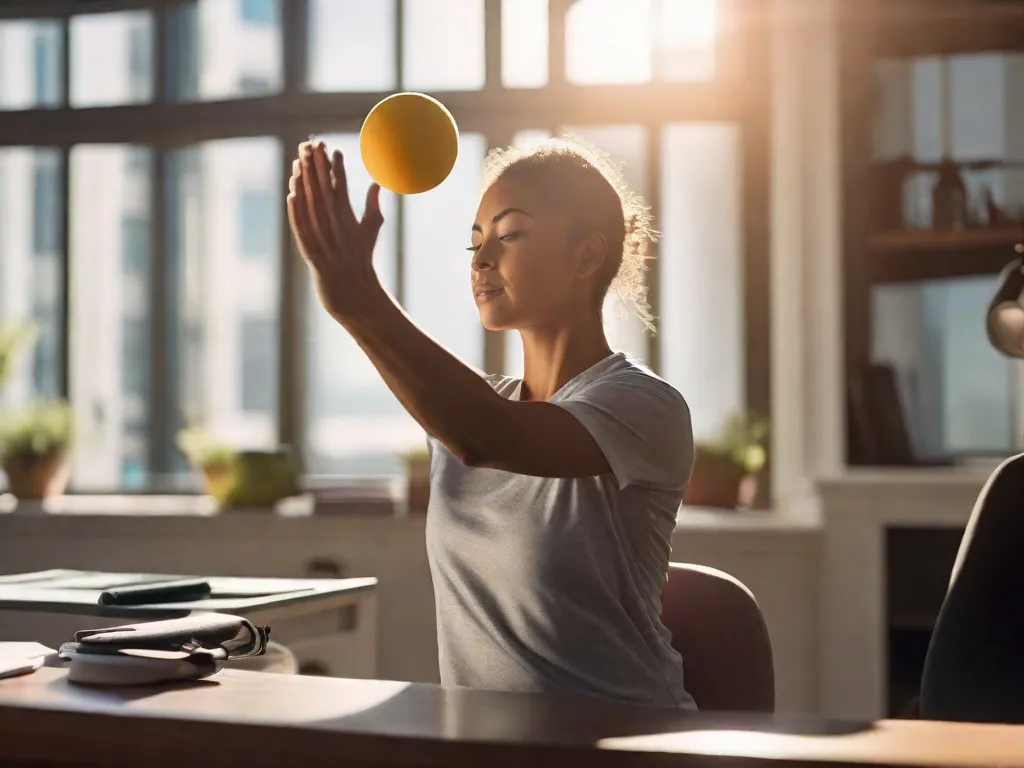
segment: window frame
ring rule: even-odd
[[[152,285],[150,300],[152,357],[149,467],[156,476],[177,468],[172,439],[177,425],[170,423],[166,339],[169,300],[159,278],[167,268],[167,153],[204,141],[247,136],[272,136],[289,148],[315,134],[359,131],[365,113],[390,92],[337,93],[308,91],[306,83],[307,0],[284,0],[280,6],[283,53],[282,89],[277,94],[255,98],[181,102],[170,98],[169,77],[183,65],[173,48],[172,0],[93,0],[87,6],[73,0],[9,0],[0,7],[0,19],[61,19],[61,107],[0,112],[0,146],[56,147],[63,157],[61,194],[67,200],[67,159],[74,144],[125,143],[153,148],[151,253]],[[516,131],[570,125],[638,124],[647,129],[648,199],[657,217],[660,207],[662,128],[669,123],[719,122],[737,125],[739,136],[745,366],[744,381],[747,408],[770,417],[770,314],[769,310],[770,76],[769,26],[757,0],[721,0],[721,23],[715,79],[704,82],[670,82],[657,79],[638,85],[574,85],[565,80],[565,15],[574,0],[549,0],[548,85],[538,88],[505,88],[501,80],[501,0],[485,0],[485,86],[479,91],[432,92],[447,105],[463,131],[481,133],[489,146],[508,145]],[[68,18],[80,15],[141,9],[153,11],[153,100],[145,105],[69,108]],[[283,226],[278,251],[281,285],[278,348],[296,359],[278,368],[277,439],[306,451],[305,313],[307,281],[288,228]],[[504,363],[503,336],[485,331],[483,357],[487,370],[500,370]],[[402,72],[402,0],[374,0],[395,2],[396,72]],[[653,314],[658,316],[660,274],[656,257],[651,263],[648,280]],[[66,328],[68,307],[67,225],[62,232],[64,296],[62,328]],[[659,370],[661,334],[647,336],[647,361],[655,371]],[[68,395],[68,333],[62,333],[61,394]],[[398,301],[402,300],[404,264],[402,237],[397,238]],[[290,176],[292,157],[285,151],[282,178]],[[401,223],[401,198],[396,216]]]

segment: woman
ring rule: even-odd
[[[642,281],[652,231],[650,214],[603,155],[573,140],[558,140],[526,153],[510,150],[492,152],[486,164],[487,183],[471,232],[469,267],[471,286],[484,327],[492,330],[517,329],[523,338],[524,380],[482,375],[466,366],[417,328],[381,287],[370,258],[382,222],[377,185],[370,186],[364,217],[357,219],[348,199],[343,158],[319,142],[303,144],[289,185],[288,208],[292,226],[325,308],[355,338],[401,403],[428,433],[432,464],[427,544],[436,600],[440,671],[443,684],[500,690],[574,693],[625,702],[692,708],[696,705],[684,688],[682,664],[659,617],[676,513],[691,472],[693,445],[688,407],[680,394],[638,362],[609,348],[600,311],[612,282],[650,324]]]

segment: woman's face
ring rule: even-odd
[[[498,180],[483,194],[472,229],[472,288],[483,326],[490,330],[504,330],[557,325],[566,314],[576,311],[581,287],[580,264],[571,241],[568,217],[543,204],[524,181],[511,178]]]

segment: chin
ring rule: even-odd
[[[483,328],[489,331],[504,331],[517,329],[518,325],[514,319],[507,315],[508,313],[497,311],[489,307],[482,307],[479,312],[480,316],[480,320]]]

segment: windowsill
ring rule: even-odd
[[[0,514],[35,515],[164,518],[176,517],[197,518],[215,517],[220,514],[215,501],[210,496],[181,494],[173,495],[133,495],[125,494],[79,495],[73,494],[42,502],[18,502],[8,494],[0,494]],[[713,532],[770,532],[787,533],[815,532],[821,527],[816,516],[799,516],[772,510],[734,511],[694,507],[682,507],[677,517],[676,531]],[[346,516],[406,517],[404,501],[396,495],[358,493],[353,489],[335,495],[330,501],[331,510],[315,512],[317,517]],[[223,514],[233,517],[248,515],[263,517],[303,518],[312,517],[317,508],[314,494],[309,493],[283,500],[272,511],[233,509]]]
[[[801,515],[773,509],[737,511],[683,506],[677,516],[676,531],[708,531],[774,533],[815,533],[821,529],[820,518],[815,514]]]

